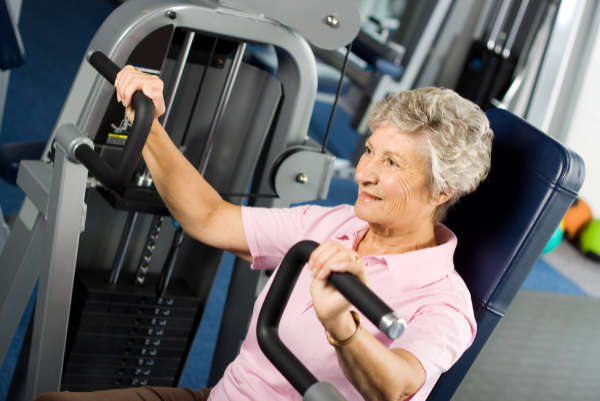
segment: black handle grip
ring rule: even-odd
[[[357,307],[361,312],[365,316],[385,334],[390,338],[394,339],[400,336],[406,327],[406,322],[383,301],[365,285],[360,280],[357,276],[349,273],[332,273],[329,279],[330,283],[351,303]]]
[[[257,338],[262,351],[300,394],[304,394],[307,389],[318,380],[305,368],[281,341],[278,336],[278,326],[284,309],[297,279],[303,267],[309,259],[311,253],[319,244],[313,241],[306,240],[297,243],[287,252],[274,278],[261,309],[257,324]],[[354,275],[346,273],[333,273],[330,278],[330,282],[352,303],[368,318],[377,326],[381,328],[383,321],[390,320],[390,316],[395,316],[391,320],[396,324],[404,322],[385,303]]]
[[[103,53],[99,51],[93,51],[88,56],[88,62],[109,82],[114,85],[117,75],[120,70],[118,66]]]
[[[281,341],[278,335],[278,327],[283,311],[303,265],[307,262],[311,252],[319,245],[314,241],[304,241],[298,243],[288,250],[272,282],[258,317],[257,326],[257,337],[260,348],[267,357],[302,396],[309,387],[318,381]]]
[[[110,188],[117,189],[127,184],[131,179],[140,160],[142,150],[150,130],[154,117],[154,108],[152,100],[145,96],[140,90],[133,94],[132,105],[136,112],[135,119],[129,133],[128,138],[121,154],[121,158],[117,166],[111,166],[87,145],[79,145],[74,154],[102,184]],[[97,51],[88,55],[88,61],[99,73],[113,84],[120,68],[101,52]]]

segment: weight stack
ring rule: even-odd
[[[185,358],[192,343],[200,314],[202,302],[182,280],[173,280],[165,297],[157,298],[156,291],[157,277],[147,276],[144,287],[133,286],[133,280],[122,279],[113,289],[108,284],[103,272],[84,271],[76,274],[63,372],[61,390],[76,391],[86,391],[143,386],[176,386],[185,362]]]

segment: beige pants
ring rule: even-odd
[[[155,387],[141,387],[137,388],[121,389],[87,392],[63,392],[45,393],[38,397],[35,401],[207,401],[210,392],[210,388],[198,390],[192,390],[185,388]]]

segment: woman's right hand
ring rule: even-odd
[[[115,82],[117,100],[123,104],[127,109],[127,113],[129,120],[133,122],[134,112],[131,106],[131,101],[133,94],[140,89],[147,97],[151,99],[154,105],[154,116],[155,120],[165,112],[165,103],[163,95],[163,81],[155,75],[147,74],[140,71],[131,65],[127,65],[118,73]]]

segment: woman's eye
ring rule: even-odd
[[[394,167],[398,165],[393,159],[388,158],[387,160],[386,158],[386,162],[389,166]]]
[[[367,154],[371,154],[372,152],[372,151],[369,147],[365,147],[365,153]]]

